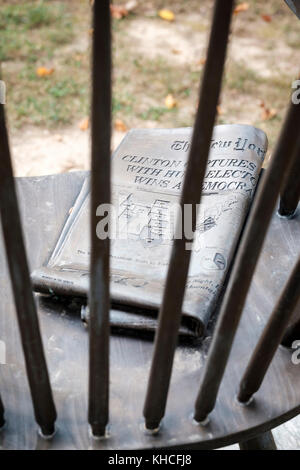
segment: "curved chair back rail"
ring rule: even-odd
[[[239,245],[208,354],[203,343],[190,346],[177,345],[182,305],[190,259],[190,250],[185,249],[185,239],[176,239],[173,245],[154,346],[151,341],[110,334],[109,260],[110,246],[108,239],[100,240],[96,235],[96,209],[101,204],[110,202],[111,60],[110,12],[108,0],[93,3],[91,186],[91,220],[90,311],[89,346],[87,334],[75,318],[56,314],[63,307],[40,301],[37,308],[33,299],[25,248],[27,244],[31,268],[38,267],[57,238],[66,214],[76,197],[84,177],[82,173],[38,178],[20,179],[17,184],[25,235],[24,243],[5,123],[4,106],[0,104],[0,144],[2,151],[0,166],[0,205],[4,243],[1,258],[6,254],[35,418],[40,428],[40,437],[35,433],[30,401],[22,366],[21,351],[18,345],[5,265],[1,271],[2,308],[5,313],[1,321],[7,342],[8,365],[1,382],[0,427],[7,422],[0,437],[0,446],[16,448],[149,448],[154,447],[213,448],[250,439],[265,432],[300,412],[300,380],[290,349],[278,347],[281,341],[285,346],[299,328],[299,276],[300,217],[297,209],[300,193],[298,170],[300,163],[300,106],[291,102],[274,154],[260,185]],[[180,204],[199,204],[201,192],[220,90],[234,0],[216,0],[205,68]],[[58,413],[58,433],[54,436],[56,414],[38,320],[38,308]],[[275,207],[279,194],[281,198],[278,217]],[[46,203],[51,197],[54,203],[50,208]],[[42,441],[43,437],[52,437],[52,441]],[[249,402],[255,392],[256,400]],[[273,441],[267,436],[263,442]]]

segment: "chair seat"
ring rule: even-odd
[[[2,302],[0,316],[0,340],[6,341],[6,364],[0,366],[1,396],[5,404],[6,428],[0,435],[0,447],[7,449],[33,449],[37,448],[60,449],[141,449],[157,447],[202,448],[216,448],[250,438],[256,434],[270,429],[300,413],[300,382],[299,365],[292,364],[292,350],[279,348],[260,390],[251,405],[244,407],[237,403],[235,398],[239,381],[259,336],[300,251],[300,210],[293,220],[281,219],[274,214],[260,261],[258,265],[221,388],[216,407],[211,415],[209,426],[202,427],[193,423],[193,407],[205,361],[209,339],[191,344],[181,344],[177,347],[166,414],[160,433],[155,436],[145,433],[142,412],[153,346],[153,342],[147,339],[115,333],[111,335],[110,420],[109,437],[99,441],[92,440],[89,435],[87,421],[88,349],[88,333],[77,316],[61,308],[39,304],[39,316],[58,415],[57,432],[52,441],[44,441],[37,434],[21,348],[2,239],[0,246],[1,269],[0,274],[0,285]],[[85,176],[84,171],[52,176],[28,178],[19,178],[17,183],[26,241],[31,270],[40,266],[49,255],[57,239],[68,212],[75,200]]]

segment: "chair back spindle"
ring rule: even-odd
[[[33,295],[23,236],[13,173],[5,120],[4,105],[0,103],[0,147],[1,151],[0,166],[0,207],[2,227],[7,260],[12,285],[19,329],[24,353],[26,368],[36,420],[43,435],[48,436],[53,434],[55,430],[54,424],[56,419],[56,414],[42,342],[36,308]],[[1,408],[0,410],[0,422],[1,420]]]
[[[300,138],[299,134],[293,160],[290,167],[288,175],[284,183],[280,193],[280,203],[278,213],[282,216],[289,217],[289,218],[293,217],[297,208],[300,197]]]
[[[96,230],[99,219],[97,209],[99,205],[110,203],[110,149],[111,127],[111,49],[110,26],[110,11],[109,0],[94,1],[93,10],[93,41],[92,64],[92,82],[91,131],[92,135],[91,164],[91,249],[90,272],[90,290],[89,294],[90,312],[90,324],[89,328],[90,340],[89,387],[89,404],[88,417],[93,437],[104,436],[109,417],[109,311],[110,307],[109,290],[109,238],[101,239],[97,236]]]
[[[229,34],[232,11],[234,2],[230,1],[216,0],[207,56],[194,129],[180,204],[182,215],[187,204],[194,206],[200,202],[202,186],[207,162],[221,85]],[[182,237],[174,239],[162,304],[159,315],[159,325],[155,340],[154,350],[144,409],[144,414],[147,430],[157,430],[165,411],[167,397],[178,333],[191,253],[187,246],[193,240],[188,240],[183,230],[181,229]],[[196,221],[194,217],[192,229],[194,233]],[[177,222],[181,226],[183,220],[180,216]]]
[[[282,339],[281,344],[286,347],[291,348],[289,347],[293,347],[293,346],[296,341],[296,346],[297,348],[299,344],[300,332],[300,318],[298,318],[290,324],[286,330]]]

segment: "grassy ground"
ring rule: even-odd
[[[62,132],[69,126],[78,126],[78,122],[88,114],[89,100],[90,10],[89,0],[45,1],[8,1],[0,0],[0,59],[2,63],[2,74],[7,86],[7,105],[11,129],[37,126]],[[196,106],[199,81],[204,66],[205,52],[213,2],[209,0],[198,1],[193,0],[165,2],[154,0],[137,2],[137,7],[127,16],[120,20],[113,20],[114,60],[113,119],[121,119],[128,127],[171,127],[192,125]],[[218,119],[219,123],[236,122],[250,123],[262,128],[267,132],[272,148],[282,120],[291,88],[291,82],[299,75],[300,23],[281,0],[251,0],[249,9],[234,17],[231,38]],[[170,7],[175,14],[175,22],[169,23],[158,17],[157,11],[163,7]],[[165,96],[171,93],[178,104],[170,110],[165,105]],[[41,66],[54,72],[40,78],[36,71]],[[261,103],[274,114],[271,120],[262,115]],[[262,15],[269,15],[268,21],[263,20]],[[118,0],[119,5],[127,2]]]

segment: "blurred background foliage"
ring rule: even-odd
[[[112,4],[112,21],[114,68],[113,101],[114,127],[121,131],[134,127],[175,127],[192,125],[197,103],[199,83],[205,62],[207,40],[213,4],[213,0],[174,0],[168,3],[158,0],[147,1],[119,0]],[[88,128],[88,120],[83,121],[89,112],[90,76],[89,62],[92,31],[90,22],[91,6],[89,0],[68,0],[64,1],[48,0],[28,1],[0,0],[0,58],[2,65],[2,76],[7,86],[7,105],[11,129],[22,129],[27,126],[39,126],[60,131],[69,126],[76,126],[84,130]],[[222,95],[218,110],[218,123],[238,122],[254,124],[267,132],[272,147],[280,126],[289,97],[292,81],[299,76],[300,23],[290,11],[282,0],[255,0],[247,2],[237,2],[241,7],[234,16]],[[160,13],[161,9],[168,9],[172,17],[165,18]]]

